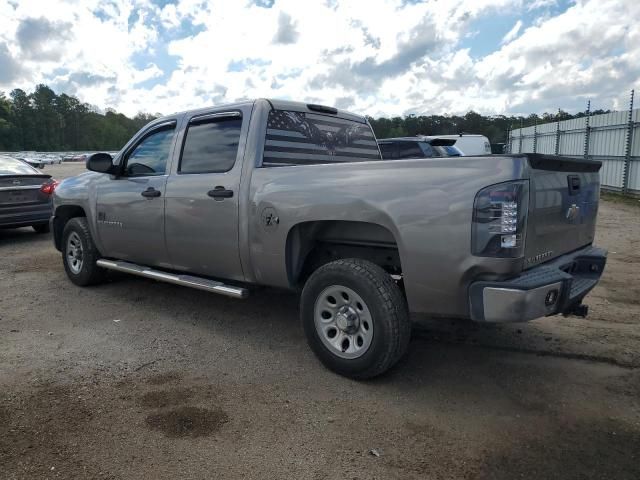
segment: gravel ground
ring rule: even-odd
[[[587,299],[592,311],[588,319],[548,318],[525,324],[485,326],[463,322],[419,319],[408,355],[390,374],[371,382],[354,382],[326,371],[308,350],[298,320],[295,295],[264,289],[241,301],[134,277],[116,276],[106,285],[84,289],[73,286],[65,277],[60,258],[48,235],[38,235],[27,229],[0,232],[0,478],[67,478],[152,479],[198,478],[509,479],[520,478],[563,479],[640,479],[640,206],[606,200],[601,205],[597,243],[611,251],[602,282]],[[59,179],[82,170],[83,166],[65,164],[44,169]]]

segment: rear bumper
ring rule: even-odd
[[[32,205],[24,205],[0,208],[0,228],[12,228],[24,226],[29,226],[37,224],[44,224],[48,223],[52,212],[52,202]]]
[[[598,247],[589,246],[558,258],[523,273],[517,277],[504,281],[479,281],[472,283],[469,290],[471,318],[475,321],[486,322],[519,322],[556,314],[568,314],[575,311],[589,291],[595,287],[601,277],[606,263],[607,251]]]

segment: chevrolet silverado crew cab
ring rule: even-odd
[[[83,286],[99,283],[110,269],[239,298],[247,297],[253,285],[273,286],[300,292],[300,316],[310,347],[328,368],[352,378],[370,378],[391,368],[407,350],[411,330],[410,311],[432,316],[469,318],[478,322],[518,322],[556,314],[587,314],[582,299],[596,285],[605,267],[606,251],[592,246],[598,205],[600,162],[536,155],[515,155],[384,160],[366,118],[320,105],[262,99],[169,115],[149,123],[115,156],[94,153],[87,161],[88,172],[62,181],[55,191],[51,226],[67,275],[73,283]]]

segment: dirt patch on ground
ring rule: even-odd
[[[550,432],[525,442],[518,438],[513,447],[491,454],[479,470],[478,479],[505,480],[512,480],[516,478],[526,478],[552,480],[577,480],[595,477],[604,479],[633,480],[640,478],[640,437],[637,432],[614,420],[603,419],[590,424],[565,424],[562,419],[558,419],[558,425]]]
[[[59,271],[61,262],[60,257],[52,256],[49,252],[45,252],[34,255],[30,257],[28,263],[25,263],[21,261],[13,261],[15,262],[10,268],[11,273],[18,273],[54,271]]]
[[[195,407],[182,407],[164,412],[147,416],[146,420],[146,424],[152,429],[160,431],[169,437],[177,438],[188,437],[199,437],[208,436],[218,432],[223,425],[228,422],[228,416],[223,410],[211,410]]]
[[[139,399],[139,404],[144,407],[149,408],[164,408],[172,406],[181,405],[191,400],[194,394],[193,390],[186,388],[175,388],[175,389],[145,392]]]
[[[607,292],[606,299],[610,302],[614,302],[634,306],[640,305],[640,282],[632,283],[622,279],[613,278],[609,276],[602,279],[600,284],[600,288],[605,288]],[[640,277],[640,272],[638,272],[638,276]]]
[[[168,372],[154,375],[147,379],[147,384],[152,385],[159,386],[164,385],[168,383],[179,381],[181,379],[181,375],[177,372]]]
[[[87,407],[80,392],[67,386],[49,385],[36,388],[33,393],[6,397],[2,400],[5,419],[0,422],[0,464],[5,478],[97,478],[113,478],[85,459],[78,456],[78,441],[89,431],[96,410]]]

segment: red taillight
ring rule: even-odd
[[[41,185],[40,191],[48,195],[52,195],[54,191],[59,182],[55,180],[52,179]]]

